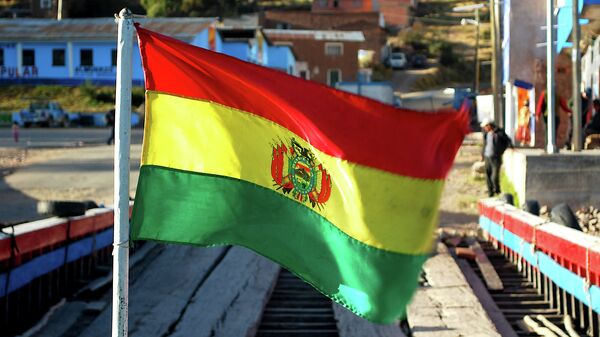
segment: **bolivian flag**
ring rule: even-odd
[[[430,250],[444,179],[467,130],[467,114],[454,112],[423,113],[400,109],[194,46],[138,27],[137,31],[145,75],[146,113],[142,162],[132,218],[132,239],[207,246],[233,244],[247,247],[279,263],[331,298],[355,313],[374,322],[389,323],[402,316],[417,285],[417,278]]]

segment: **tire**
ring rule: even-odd
[[[522,207],[523,210],[537,216],[541,215],[540,214],[540,208],[539,204],[537,200],[526,200]]]
[[[550,217],[553,222],[575,229],[581,231],[581,228],[573,212],[569,206],[565,202],[557,205],[552,208]]]
[[[85,206],[86,210],[97,208],[99,208],[99,207],[95,201],[91,200],[85,200],[81,202],[86,205]]]
[[[84,215],[86,211],[86,203],[82,202],[62,201],[40,201],[37,205],[37,209],[38,213],[43,214],[47,214],[56,216],[60,217],[64,217]]]
[[[514,200],[513,195],[508,193],[505,193],[501,195],[500,199],[506,203],[512,205],[514,205]]]
[[[32,123],[30,122],[24,122],[24,127],[27,128],[31,127]]]

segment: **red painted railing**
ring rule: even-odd
[[[600,238],[563,226],[550,222],[514,207],[492,199],[480,200],[478,205],[480,215],[484,216],[531,244],[551,257],[561,265],[576,274],[589,280],[591,284],[600,286]]]

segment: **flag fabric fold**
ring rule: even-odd
[[[430,250],[433,231],[437,223],[438,206],[445,178],[467,130],[467,112],[445,111],[425,113],[396,108],[194,46],[136,26],[145,76],[146,110],[142,162],[132,217],[131,236],[133,240],[150,240],[206,246],[232,244],[247,247],[281,264],[323,293],[355,313],[374,322],[389,323],[404,315],[406,306],[415,290],[420,269]]]

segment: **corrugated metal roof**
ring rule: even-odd
[[[281,29],[263,29],[263,31],[268,37],[272,37],[296,39],[309,39],[331,41],[340,41],[365,42],[364,34],[360,31],[345,31],[323,30],[303,30]]]
[[[0,19],[0,41],[29,41],[84,40],[115,40],[117,35],[117,25],[114,18],[65,19],[59,21],[52,19],[22,19]],[[142,18],[133,20],[140,23],[145,28],[182,40],[189,41],[216,20],[215,18]]]

